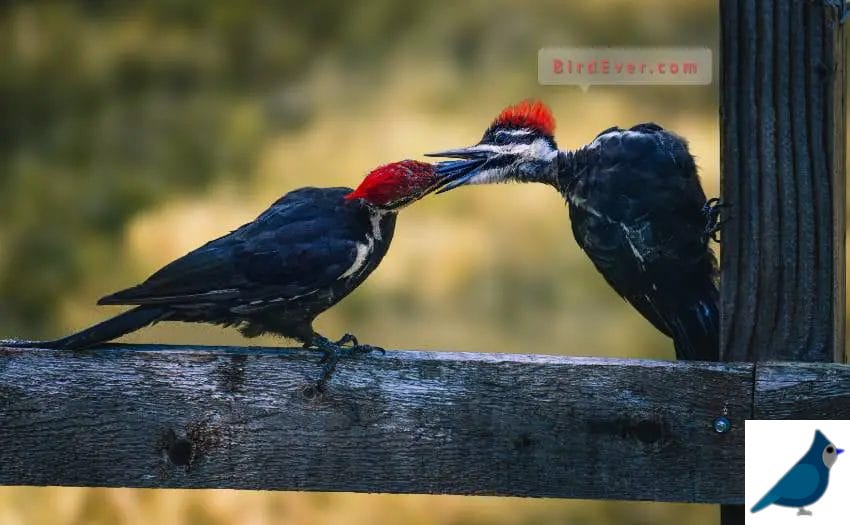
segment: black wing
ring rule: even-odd
[[[587,254],[597,269],[613,289],[624,298],[660,331],[669,336],[673,335],[664,315],[664,306],[658,304],[652,289],[652,283],[648,283],[645,269],[629,244],[627,236],[618,222],[610,222],[590,214],[577,207],[571,214],[573,231],[579,245]]]
[[[254,221],[197,249],[167,265],[141,284],[102,298],[98,304],[163,305],[185,305],[219,303],[242,303],[270,299],[286,300],[306,295],[331,285],[354,263],[357,256],[357,239],[340,213],[345,205],[342,196],[351,191],[347,188],[304,188],[285,195]]]

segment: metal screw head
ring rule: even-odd
[[[718,433],[724,433],[728,432],[731,428],[731,423],[728,418],[724,417],[717,417],[713,422],[713,426],[714,430]]]

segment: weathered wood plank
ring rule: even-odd
[[[844,352],[844,232],[845,210],[844,150],[846,138],[844,69],[847,62],[843,27],[839,22],[843,3],[831,0],[758,2],[754,0],[724,0],[721,4],[721,188],[724,201],[731,206],[722,233],[721,271],[722,354],[727,360],[752,361],[779,359],[803,361],[842,361]]]
[[[482,494],[700,502],[742,502],[742,486],[730,482],[743,468],[743,419],[751,413],[753,369],[751,364],[686,363],[535,356],[405,352],[342,361],[326,395],[311,399],[304,390],[318,374],[317,356],[305,350],[117,346],[71,354],[46,350],[0,349],[0,484],[160,487],[202,487],[376,492]],[[714,431],[712,422],[725,411],[733,426],[727,434]]]
[[[845,225],[845,69],[847,58],[842,24],[843,0],[777,0],[769,3],[755,0],[721,0],[720,5],[721,52],[720,83],[721,194],[725,203],[731,206],[722,232],[721,271],[721,355],[724,360],[754,361],[778,359],[827,362],[844,360],[845,270],[844,235]],[[721,508],[722,525],[744,523],[744,508]],[[742,471],[736,478],[743,486]]]
[[[814,363],[760,363],[756,370],[756,388],[754,400],[754,418],[759,419],[850,419],[850,366]]]

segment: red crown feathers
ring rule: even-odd
[[[544,103],[537,101],[524,100],[518,104],[505,108],[494,121],[492,125],[512,126],[535,129],[548,136],[553,136],[555,129],[555,120],[550,110]]]
[[[365,199],[376,205],[381,205],[398,198],[410,195],[417,195],[432,185],[434,181],[434,171],[433,166],[427,163],[411,160],[406,160],[381,166],[372,170],[355,190],[345,196],[345,200],[360,199]]]

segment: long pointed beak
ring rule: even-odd
[[[463,159],[468,159],[476,157],[486,157],[492,151],[488,148],[486,149],[480,145],[475,145],[469,147],[452,149],[429,153],[425,153],[424,155],[430,157],[458,158]]]
[[[461,160],[438,162],[435,166],[435,172],[440,179],[440,187],[436,193],[442,193],[461,186],[469,182],[487,162],[494,153],[489,147],[485,148],[479,145],[469,147],[447,150],[431,153],[426,153],[425,156],[436,157],[456,158]]]
[[[846,450],[842,449],[836,448],[836,455],[839,455],[841,454]]]

